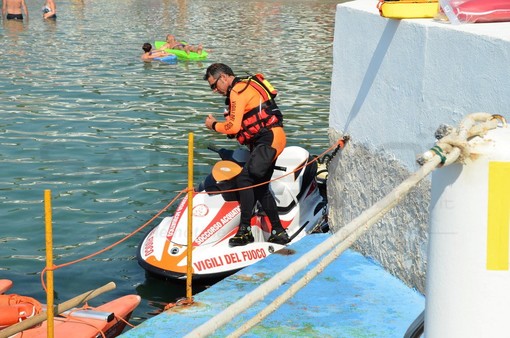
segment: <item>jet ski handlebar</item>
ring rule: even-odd
[[[212,151],[217,153],[223,161],[224,160],[232,160],[234,151],[222,148],[219,148],[213,145],[208,145],[207,148]]]

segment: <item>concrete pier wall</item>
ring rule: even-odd
[[[431,19],[394,20],[380,17],[375,0],[357,0],[338,5],[336,14],[329,137],[332,143],[345,133],[352,137],[345,150],[333,160],[329,169],[328,190],[331,229],[336,231],[359,215],[417,170],[416,157],[434,145],[434,132],[442,123],[456,127],[465,116],[474,112],[486,112],[510,117],[510,23],[470,24],[453,25]],[[387,270],[410,286],[424,293],[425,285],[430,188],[430,176],[356,243],[354,249],[379,261]]]

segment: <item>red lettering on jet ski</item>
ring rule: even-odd
[[[207,241],[210,238],[224,226],[238,215],[240,214],[240,206],[238,205],[231,210],[228,202],[223,205],[223,206],[219,211],[217,215],[211,222],[209,226],[195,239],[194,244],[195,246],[200,245]],[[224,214],[225,210],[230,210],[228,213]]]
[[[175,232],[175,230],[181,217],[181,213],[182,214],[180,210],[177,210],[172,219],[171,223],[168,229],[167,235],[166,237],[170,240],[173,236]]]
[[[173,236],[177,227],[178,224],[183,214],[187,207],[188,202],[187,204],[188,199],[186,195],[179,205],[172,219],[171,223],[167,232],[167,239],[170,240]]]
[[[223,227],[223,224],[219,222],[216,222],[213,226],[208,228],[205,230],[196,238],[195,243],[199,245],[206,241],[209,238],[213,235],[220,229]]]
[[[243,251],[242,254],[244,261],[252,260],[256,260],[261,259],[266,257],[267,255],[264,249],[257,249],[253,250]]]
[[[221,222],[223,224],[225,224],[239,214],[240,214],[240,206],[238,206],[232,210],[224,216],[222,217]]]
[[[200,261],[199,261],[193,264],[195,268],[195,270],[200,271],[204,270],[205,269],[210,269],[216,267],[218,267],[224,265],[223,261],[221,257],[212,257],[214,258],[210,258]]]
[[[151,255],[154,251],[154,246],[153,248],[154,240],[154,234],[151,234],[151,235],[147,240],[145,243],[144,249],[144,253],[146,257]]]
[[[232,253],[230,254],[224,255],[225,260],[227,264],[241,263],[241,260],[237,253]]]

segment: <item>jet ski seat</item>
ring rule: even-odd
[[[274,193],[278,208],[283,210],[288,209],[293,205],[298,202],[298,198],[303,182],[303,168],[293,173],[292,172],[306,163],[309,158],[309,152],[301,147],[295,146],[291,146],[285,148],[276,161],[277,168],[280,167],[285,168],[285,171],[275,169],[270,186],[271,189]]]

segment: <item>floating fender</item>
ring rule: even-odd
[[[426,289],[425,334],[427,338],[444,337],[508,337],[508,305],[510,301],[509,239],[510,213],[510,127],[499,127],[488,131],[484,137],[475,137],[469,141],[470,154],[463,164],[457,163],[435,170],[432,175],[429,238]]]

